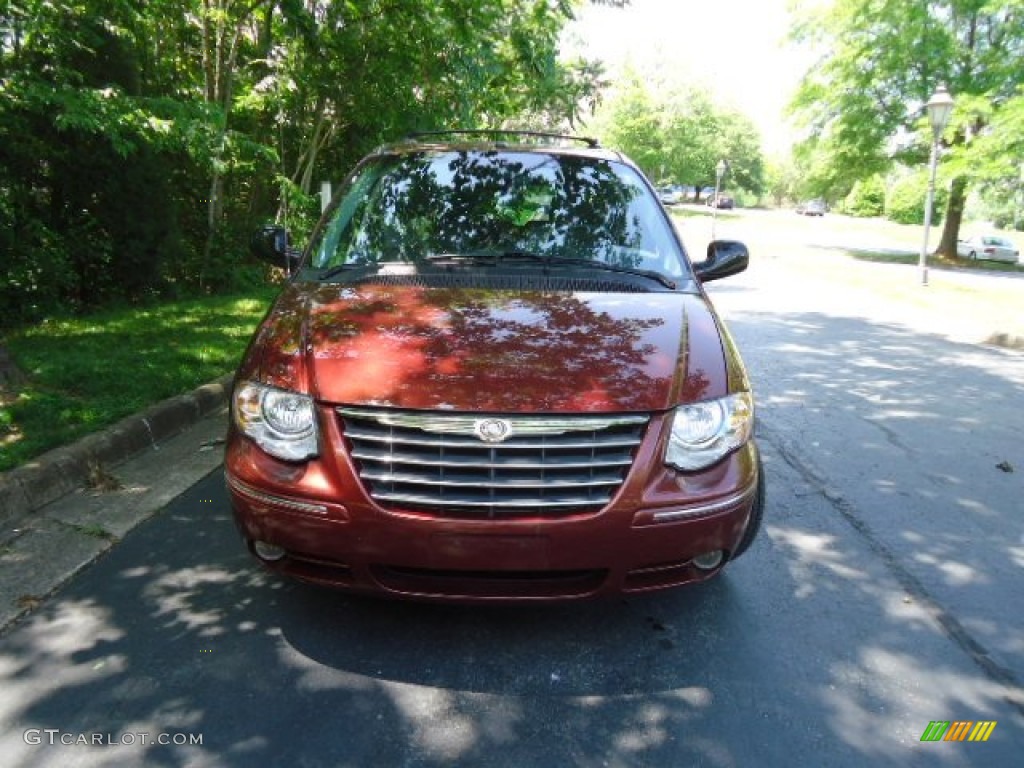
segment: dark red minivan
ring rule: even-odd
[[[754,413],[750,382],[732,341],[701,285],[746,269],[749,254],[740,242],[714,241],[702,262],[692,263],[651,184],[627,158],[590,140],[535,134],[456,132],[425,135],[378,150],[355,167],[299,257],[286,247],[287,233],[269,226],[254,239],[254,250],[293,273],[247,349],[234,385],[225,472],[236,521],[253,554],[269,568],[299,579],[382,596],[459,601],[560,600],[655,590],[707,579],[748,549],[760,526],[765,484],[753,435]]]

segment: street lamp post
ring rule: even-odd
[[[1014,220],[1010,228],[1017,231],[1024,216],[1021,209],[1024,209],[1024,162],[1020,166],[1020,183],[1019,183],[1016,197],[1018,202],[1015,212]]]
[[[715,237],[717,218],[717,212],[719,208],[719,196],[722,180],[727,170],[728,166],[724,159],[720,159],[716,165],[716,182],[713,200],[712,241]]]
[[[919,259],[919,264],[922,286],[928,286],[927,256],[930,225],[934,198],[939,139],[949,120],[954,103],[945,86],[940,85],[925,105],[932,130],[932,139],[929,172],[929,181],[927,191],[924,214],[924,233],[922,246]]]

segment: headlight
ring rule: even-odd
[[[237,427],[269,454],[277,458],[292,461],[300,461],[318,455],[318,441],[315,415],[312,398],[306,395],[270,387],[252,382],[240,382],[233,395],[233,419]]]
[[[752,433],[754,416],[752,398],[749,392],[742,392],[719,399],[680,406],[674,415],[664,463],[683,471],[690,471],[703,469],[713,464],[748,441]]]

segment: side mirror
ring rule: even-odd
[[[291,272],[299,260],[300,254],[290,246],[290,235],[284,227],[276,225],[267,225],[257,229],[253,234],[250,240],[250,250],[252,254],[261,260],[283,268]]]
[[[747,247],[742,242],[727,240],[716,240],[708,244],[706,260],[693,265],[696,276],[703,282],[729,277],[745,270],[749,262],[749,253]]]

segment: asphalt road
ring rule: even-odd
[[[745,274],[711,287],[749,364],[759,403],[759,434],[769,480],[766,528],[748,555],[705,586],[629,600],[544,607],[460,608],[372,601],[280,581],[263,573],[243,551],[230,522],[221,477],[216,471],[167,506],[0,640],[0,761],[5,766],[223,765],[354,766],[864,766],[1017,766],[1024,746],[1024,522],[1022,515],[1024,354],[964,344],[910,325],[837,281],[802,282],[800,268],[766,253]],[[931,721],[996,721],[986,743],[919,741]]]

